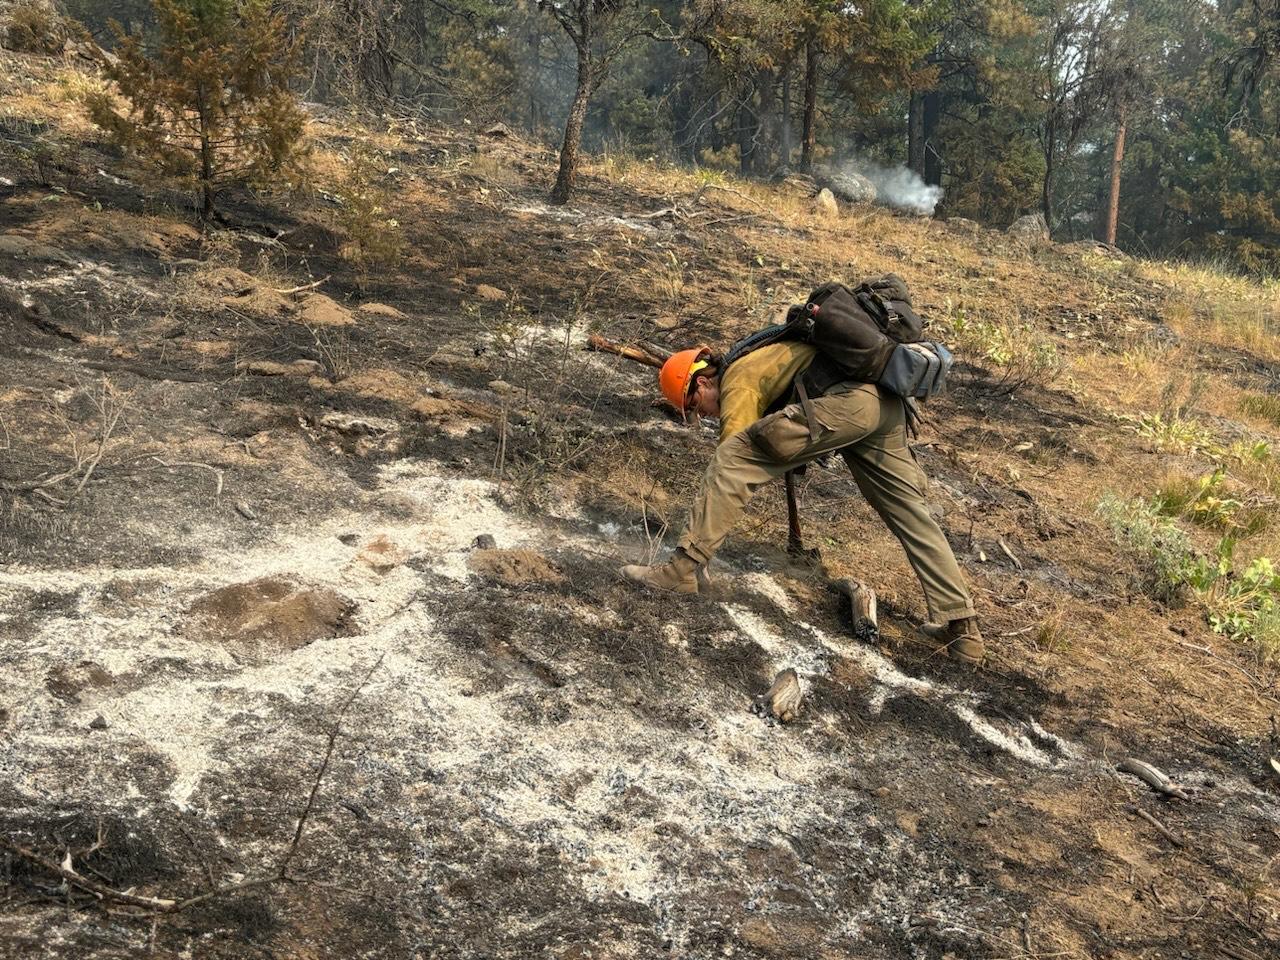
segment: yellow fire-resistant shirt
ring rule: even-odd
[[[768,408],[789,389],[795,377],[811,363],[816,354],[815,347],[793,341],[772,344],[755,350],[733,363],[722,377],[720,384],[720,444],[740,432],[762,417]]]

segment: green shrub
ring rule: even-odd
[[[339,218],[347,236],[347,242],[342,249],[341,254],[355,266],[360,287],[366,286],[371,268],[389,268],[398,264],[403,256],[405,243],[402,227],[389,211],[393,193],[381,180],[386,165],[384,159],[365,146],[358,144],[352,150],[350,165],[346,179],[334,192],[341,204]]]
[[[1063,363],[1054,344],[1026,323],[983,320],[969,316],[963,308],[954,308],[950,314],[951,339],[960,357],[975,362],[985,361],[994,368],[999,377],[992,391],[999,394],[1009,394],[1024,386],[1048,386],[1062,373]]]
[[[1232,567],[1236,540],[1228,534],[1219,541],[1212,556],[1199,553],[1192,546],[1186,534],[1175,521],[1161,514],[1154,503],[1141,499],[1126,500],[1109,494],[1098,504],[1098,512],[1111,529],[1117,541],[1145,563],[1144,589],[1156,599],[1169,604],[1192,596],[1204,606],[1212,630],[1238,641],[1253,643],[1260,659],[1280,659],[1280,575],[1269,558],[1256,558],[1239,574]]]

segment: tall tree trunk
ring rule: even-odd
[[[908,108],[907,129],[907,167],[923,178],[924,174],[924,156],[923,96],[919,93],[913,91],[910,96]]]
[[[790,167],[793,148],[791,78],[792,66],[789,60],[783,67],[782,82],[781,117],[780,146],[782,157],[782,165]]]
[[[1127,112],[1125,103],[1121,102],[1118,111],[1116,136],[1111,167],[1110,194],[1105,234],[1106,243],[1112,246],[1116,243],[1121,176],[1125,145]]]
[[[551,204],[562,205],[568,202],[576,177],[582,131],[593,87],[592,76],[593,67],[588,46],[582,46],[578,52],[577,85],[567,120],[561,151],[558,175],[549,199]]]
[[[749,99],[745,99],[740,105],[738,113],[738,132],[740,173],[745,176],[751,174],[758,143],[759,124]]]
[[[777,109],[776,83],[777,79],[776,73],[769,69],[762,69],[758,76],[760,95],[758,134],[756,148],[753,154],[753,167],[756,175],[767,175],[772,172],[773,155],[777,147],[779,136],[779,121]]]
[[[935,89],[923,94],[922,113],[922,139],[921,148],[923,155],[923,174],[925,183],[936,186],[942,185],[942,168],[941,145],[938,130],[941,113],[942,94]]]
[[[812,171],[816,137],[816,109],[818,77],[818,64],[820,53],[816,39],[811,38],[806,45],[806,60],[804,102],[804,109],[802,125],[802,147],[800,167],[803,172],[808,173]]]
[[[1042,188],[1042,211],[1047,225],[1052,231],[1052,203],[1053,179],[1057,146],[1057,137],[1056,122],[1050,121],[1047,126],[1044,149],[1044,156],[1046,165]]]
[[[215,213],[213,186],[214,159],[209,127],[210,123],[207,99],[203,84],[197,84],[198,120],[200,139],[201,188],[202,200],[201,218],[204,223],[211,222]]]

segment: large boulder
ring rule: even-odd
[[[1035,241],[1050,241],[1050,230],[1043,214],[1038,212],[1020,217],[1011,224],[1007,230],[1008,234],[1018,239],[1030,242]]]
[[[877,198],[877,190],[873,183],[866,177],[852,172],[829,173],[823,180],[824,185],[840,200],[849,203],[858,204],[875,202]]]

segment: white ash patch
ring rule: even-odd
[[[759,645],[770,656],[775,672],[791,666],[799,673],[814,675],[825,675],[829,670],[829,650],[822,646],[805,645],[798,641],[785,639],[753,612],[739,605],[721,604],[723,608],[740,631]]]
[[[454,581],[466,581],[474,575],[467,566],[467,556],[476,537],[482,534],[491,534],[500,549],[521,546],[538,538],[539,530],[534,526],[514,517],[496,502],[497,485],[489,481],[440,475],[422,462],[400,461],[384,468],[380,475],[381,485],[408,496],[419,505],[424,515],[419,542],[411,549],[416,556],[432,556],[431,568],[434,573]]]
[[[868,704],[869,712],[877,716],[891,697],[906,694],[938,700],[968,726],[977,736],[1019,760],[1040,768],[1057,769],[1075,763],[1082,754],[1079,748],[1046,731],[1032,720],[1026,725],[1036,736],[1056,747],[1063,756],[1055,758],[1033,743],[1026,734],[1006,731],[977,713],[971,705],[977,700],[972,694],[905,674],[886,657],[868,645],[855,642],[845,643],[836,641],[819,628],[800,621],[799,626],[813,634],[833,653],[855,660],[877,685]]]
[[[796,614],[796,606],[794,602],[781,585],[770,575],[753,571],[739,577],[738,582],[769,600],[785,614]]]

